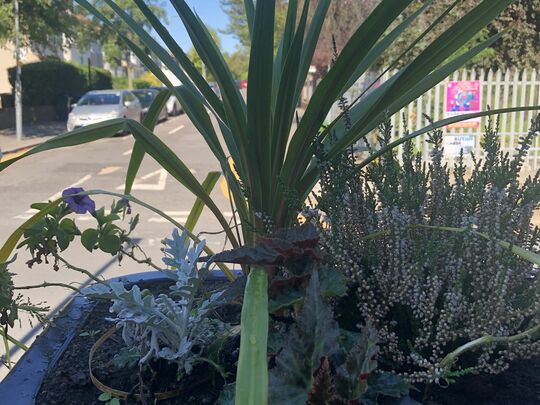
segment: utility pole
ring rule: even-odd
[[[20,44],[19,19],[19,5],[18,0],[14,0],[15,31],[15,49],[16,67],[15,90],[15,113],[16,135],[17,140],[22,140],[23,136],[22,101],[21,65]]]

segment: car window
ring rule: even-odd
[[[155,98],[156,92],[147,90],[139,90],[131,92],[139,99],[142,107],[146,107],[150,106],[154,98]]]
[[[77,105],[81,106],[100,105],[116,105],[120,103],[120,93],[98,93],[96,94],[86,94],[78,101]]]

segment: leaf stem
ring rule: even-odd
[[[477,347],[490,344],[506,344],[519,341],[526,338],[533,338],[540,334],[540,324],[535,326],[518,334],[510,336],[500,336],[486,335],[462,345],[444,357],[439,364],[441,368],[445,369],[452,366],[460,355]]]

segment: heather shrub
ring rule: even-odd
[[[522,180],[519,174],[531,144],[540,129],[540,118],[536,118],[513,155],[501,151],[496,125],[489,124],[483,137],[483,157],[471,155],[472,165],[467,166],[463,155],[451,166],[443,160],[443,131],[437,130],[428,135],[432,148],[430,162],[424,162],[411,143],[405,144],[401,160],[392,151],[362,170],[357,169],[351,151],[332,161],[319,161],[322,170],[321,189],[316,198],[316,209],[307,213],[323,218],[326,225],[321,227],[323,248],[331,265],[350,278],[351,286],[347,299],[341,304],[342,323],[354,326],[369,321],[378,329],[381,355],[380,364],[403,375],[411,382],[434,382],[474,372],[498,373],[506,368],[512,359],[540,355],[540,342],[528,337],[505,344],[483,345],[462,355],[450,371],[441,369],[440,364],[445,355],[471,340],[487,335],[499,337],[517,335],[540,322],[540,284],[538,267],[510,252],[513,245],[540,252],[540,230],[531,224],[533,213],[540,203],[540,173]],[[379,129],[378,143],[383,146],[390,142],[390,125],[387,121]]]

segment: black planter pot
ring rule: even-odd
[[[94,308],[95,304],[84,297],[75,296],[72,300],[59,314],[55,319],[53,324],[45,329],[38,337],[0,384],[0,404],[19,405],[33,405],[37,394],[48,371],[53,369],[80,327]],[[155,281],[166,280],[160,272],[152,271],[114,278],[108,281],[121,281],[131,283],[143,281]],[[216,271],[206,278],[213,280],[224,280],[225,276],[220,272]]]

